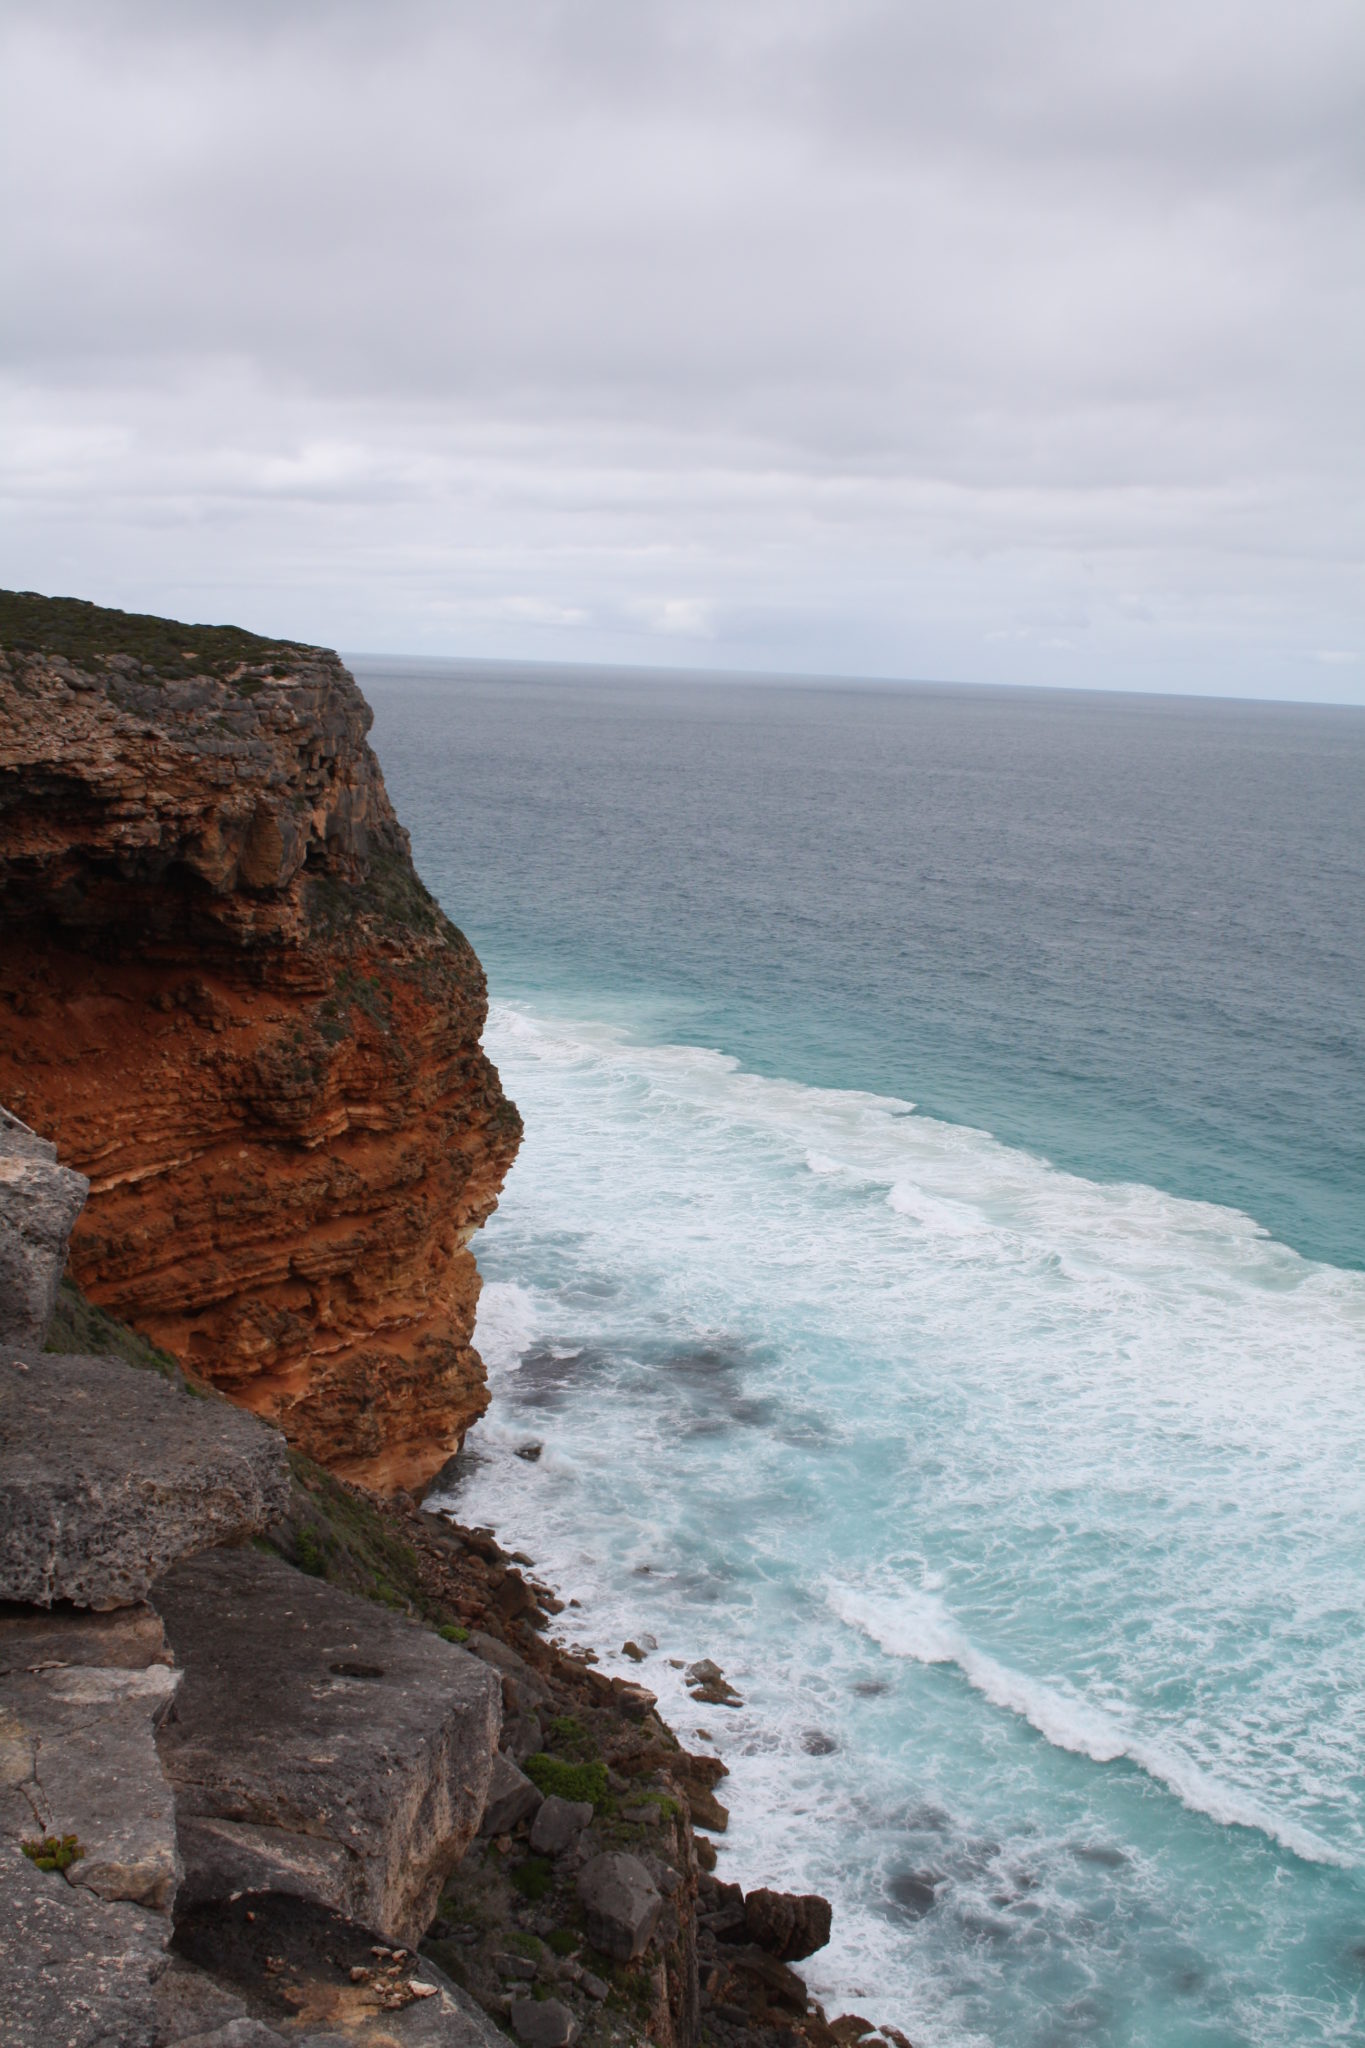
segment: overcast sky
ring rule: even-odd
[[[376,650],[1154,688],[1365,701],[1365,7],[1356,0],[648,0],[222,0],[218,6],[0,2],[0,582]]]

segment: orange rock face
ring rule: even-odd
[[[90,1199],[72,1241],[72,1269],[84,1291],[239,1402],[278,1420],[296,1445],[341,1474],[384,1489],[420,1486],[438,1470],[488,1401],[471,1339],[479,1282],[468,1239],[491,1212],[520,1138],[520,1123],[480,1045],[487,996],[477,957],[419,883],[366,738],[371,713],[335,655],[177,628],[186,646],[140,661],[135,621],[110,633],[113,654],[0,646],[0,1097],[91,1179]]]

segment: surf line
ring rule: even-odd
[[[1222,1782],[1171,1745],[1127,1732],[1110,1713],[1073,1698],[998,1661],[976,1647],[933,1595],[910,1592],[894,1601],[832,1584],[826,1588],[826,1602],[839,1620],[876,1642],[887,1654],[927,1666],[948,1665],[992,1705],[1019,1716],[1052,1746],[1103,1765],[1126,1760],[1174,1795],[1186,1809],[1222,1825],[1243,1827],[1265,1835],[1302,1861],[1352,1869],[1354,1860],[1310,1830],[1275,1816],[1253,1799]]]

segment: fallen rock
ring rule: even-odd
[[[761,1888],[748,1893],[744,1902],[744,1924],[748,1939],[768,1954],[783,1962],[796,1961],[809,1956],[827,1944],[831,1935],[832,1911],[830,1903],[819,1895],[792,1895]]]
[[[560,2000],[548,1999],[543,2001],[521,1998],[512,2000],[509,2015],[514,2032],[527,2048],[571,2048],[578,2037],[580,2028],[571,2011]]]
[[[536,1814],[530,1833],[531,1848],[537,1854],[554,1857],[564,1852],[581,1832],[592,1821],[594,1809],[591,1802],[569,1801],[557,1795],[550,1795],[545,1798]]]
[[[186,1559],[156,1582],[151,1595],[186,1677],[158,1738],[162,1762],[174,1788],[185,1907],[253,1889],[300,1895],[400,1941],[415,1941],[431,1919],[443,1883],[471,1841],[484,1811],[500,1715],[497,1681],[483,1665],[433,1633],[251,1549]]]
[[[67,1259],[68,1238],[85,1202],[89,1184],[85,1177],[58,1163],[56,1146],[39,1137],[11,1113],[0,1106],[0,1344],[41,1350]]]
[[[663,1907],[662,1897],[645,1865],[636,1856],[612,1851],[592,1858],[577,1877],[577,1894],[584,1913],[589,1942],[602,1953],[620,1962],[631,1961],[643,1953],[657,1926]]]
[[[256,1418],[217,1400],[197,1397],[158,1374],[109,1357],[61,1356],[30,1350],[0,1355],[0,1598],[46,1606],[57,1600],[102,1609],[139,1602],[158,1573],[189,1553],[256,1533],[285,1512],[289,1502],[289,1472],[283,1437]]]
[[[537,1810],[543,1797],[539,1790],[509,1758],[499,1752],[492,1759],[486,1800],[479,1831],[486,1836],[504,1835]]]
[[[691,1696],[696,1702],[735,1708],[743,1705],[742,1698],[726,1679],[720,1668],[711,1659],[700,1659],[685,1668],[685,1681]]]

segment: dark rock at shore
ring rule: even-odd
[[[186,1678],[159,1737],[162,1761],[174,1787],[184,1875],[181,1908],[256,1889],[303,1895],[400,1941],[415,1941],[432,1917],[441,1886],[473,1838],[483,1812],[501,1716],[497,1680],[481,1663],[427,1631],[253,1550],[219,1551],[178,1565],[157,1582],[151,1594]]]
[[[761,1888],[747,1894],[744,1904],[744,1923],[749,1941],[784,1963],[804,1959],[826,1945],[831,1937],[832,1909],[828,1901],[816,1894],[792,1895]]]

